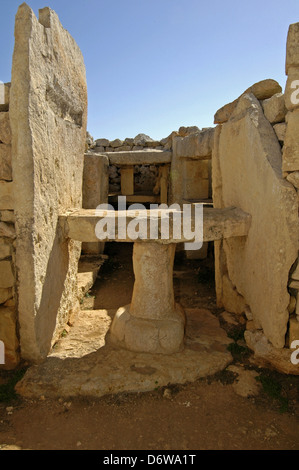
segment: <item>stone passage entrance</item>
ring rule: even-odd
[[[174,228],[174,218],[168,215],[170,239],[162,240],[161,230],[157,240],[145,239],[134,240],[130,238],[127,231],[127,242],[134,242],[133,259],[134,266],[135,282],[132,300],[130,306],[126,306],[118,311],[114,319],[111,329],[111,337],[114,343],[133,351],[170,354],[183,350],[185,318],[182,308],[174,303],[173,282],[173,266],[176,244],[192,240],[173,238]],[[221,209],[203,208],[203,242],[233,237],[245,237],[249,231],[251,216],[236,208]],[[120,212],[108,211],[102,217],[96,215],[96,211],[86,210],[77,210],[60,217],[61,224],[66,236],[82,242],[92,242],[96,240],[96,225],[102,218],[107,219],[111,218],[117,221],[124,215]],[[148,221],[147,228],[150,224],[151,210],[139,211],[138,214]],[[158,210],[156,215],[161,225],[163,216],[167,215],[167,210]],[[129,224],[130,216],[125,221]],[[118,238],[118,232],[115,236],[117,242]],[[195,226],[194,220],[190,225]],[[181,217],[181,225],[184,219]]]
[[[195,260],[186,260],[182,253],[177,253],[174,263],[174,287],[175,301],[183,306],[186,319],[184,348],[181,352],[172,354],[155,354],[130,351],[113,343],[110,336],[111,326],[119,306],[129,304],[134,289],[134,276],[132,262],[133,243],[114,243],[107,243],[105,251],[109,258],[102,267],[99,276],[90,292],[81,305],[82,311],[72,319],[72,326],[66,335],[59,340],[44,363],[28,370],[24,379],[18,386],[18,391],[24,395],[37,397],[42,395],[56,397],[79,396],[101,396],[112,393],[136,391],[149,391],[173,383],[185,383],[221,371],[233,360],[227,348],[232,340],[227,337],[225,330],[220,327],[218,318],[214,314],[216,306],[213,276],[213,259],[209,258],[199,262]],[[209,276],[210,283],[202,282]],[[198,273],[199,264],[201,268]]]
[[[171,383],[184,383],[221,370],[233,360],[226,347],[231,341],[220,327],[217,319],[206,309],[185,309],[175,303],[173,287],[173,267],[176,244],[172,238],[167,242],[161,239],[155,240],[139,240],[134,242],[133,257],[135,280],[131,304],[110,313],[105,310],[90,312],[86,314],[92,329],[97,321],[101,332],[101,342],[95,340],[95,351],[82,357],[60,356],[59,352],[54,350],[44,364],[27,372],[26,376],[18,385],[18,392],[26,396],[35,396],[41,393],[46,396],[65,396],[84,395],[101,396],[108,393],[149,390]],[[250,226],[250,216],[238,209],[216,210],[205,208],[204,241],[234,236],[246,236]],[[90,210],[74,210],[60,217],[60,225],[66,237],[73,237],[76,241],[95,242],[95,226],[101,218]],[[69,348],[78,354],[78,350],[72,343],[71,334]],[[150,217],[150,211],[144,210],[144,217]],[[57,379],[64,369],[64,380]],[[77,342],[83,339],[78,332]],[[134,241],[128,238],[126,243]]]
[[[187,337],[188,318],[203,325],[204,314],[194,320],[191,313],[175,304],[172,278],[174,253],[178,244],[195,240],[172,236],[166,241],[159,235],[157,239],[126,236],[125,240],[117,234],[104,241],[134,243],[133,253],[135,280],[132,298],[108,319],[106,314],[101,314],[111,341],[86,359],[64,361],[52,350],[70,318],[79,311],[77,284],[78,264],[83,242],[83,251],[96,254],[103,252],[103,243],[96,237],[95,228],[101,218],[95,211],[97,205],[108,201],[109,166],[120,167],[119,192],[129,197],[129,202],[144,202],[143,194],[135,194],[133,165],[159,165],[157,181],[146,201],[176,203],[180,209],[185,201],[195,208],[198,202],[209,201],[214,207],[204,207],[203,241],[215,243],[216,290],[218,305],[233,313],[246,315],[249,324],[245,336],[248,345],[259,354],[286,358],[283,369],[290,372],[290,341],[299,335],[298,233],[298,103],[291,103],[292,79],[298,68],[297,49],[299,42],[299,24],[290,26],[287,50],[287,71],[289,75],[284,96],[279,84],[273,80],[264,80],[247,89],[238,99],[219,110],[215,116],[216,128],[184,130],[172,133],[160,149],[126,150],[111,152],[110,144],[93,154],[86,151],[87,91],[84,61],[79,48],[51,9],[40,10],[38,19],[26,4],[22,4],[17,12],[11,88],[5,86],[5,103],[0,123],[0,141],[2,160],[0,197],[2,253],[0,341],[7,342],[6,357],[13,368],[20,358],[35,364],[47,361],[35,371],[46,371],[55,378],[66,368],[69,377],[80,371],[73,393],[105,393],[130,371],[130,379],[118,389],[137,389],[131,371],[140,373],[138,386],[145,390],[152,386],[157,373],[163,383],[193,379],[204,373],[207,358],[201,348],[194,347],[201,335],[190,331],[191,343]],[[148,367],[148,360],[155,364],[151,379],[142,380],[140,362]],[[215,368],[231,359],[226,351],[220,351]],[[40,382],[31,369],[24,381]],[[62,382],[63,393],[70,392],[67,383]],[[147,221],[152,214],[145,210],[142,217]],[[209,355],[217,354],[211,347]],[[116,219],[123,215],[116,211]]]

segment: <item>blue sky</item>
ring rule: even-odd
[[[157,140],[165,137],[181,126],[197,125],[199,128],[213,126],[213,116],[217,109],[238,96],[253,83],[266,78],[274,78],[284,88],[286,80],[284,71],[286,38],[289,24],[299,22],[299,0],[255,0],[249,1],[229,0],[51,0],[27,0],[37,16],[39,8],[48,6],[56,11],[63,25],[76,40],[84,56],[89,96],[88,129],[94,138],[106,137],[110,139],[132,137],[142,132]],[[10,81],[12,56],[14,43],[14,18],[21,0],[0,0],[0,35],[1,45],[0,80],[4,82]]]

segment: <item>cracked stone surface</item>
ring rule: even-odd
[[[186,309],[187,322],[185,336],[185,346],[184,351],[170,355],[139,353],[124,350],[116,347],[107,340],[107,336],[115,311],[100,310],[80,311],[68,335],[60,340],[47,359],[42,364],[30,367],[23,378],[17,385],[17,391],[20,395],[28,397],[56,397],[89,396],[97,397],[122,392],[137,392],[154,390],[158,387],[170,384],[191,382],[203,377],[214,374],[226,368],[232,361],[232,357],[226,346],[232,341],[220,326],[217,318],[208,309]]]

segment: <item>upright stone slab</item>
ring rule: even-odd
[[[77,208],[82,207],[82,179],[86,132],[87,108],[87,91],[84,61],[78,46],[68,32],[63,29],[55,12],[48,8],[39,11],[39,21],[29,6],[24,3],[20,6],[16,16],[15,33],[15,46],[13,58],[10,104],[10,117],[12,133],[13,177],[16,189],[15,206],[17,243],[16,252],[18,308],[20,331],[21,354],[23,358],[35,362],[41,360],[47,355],[53,341],[61,331],[77,301],[77,266],[81,246],[77,242],[65,240],[59,230],[58,215],[70,207]]]
[[[108,203],[109,177],[108,171],[109,169],[109,160],[107,156],[88,153],[84,157],[83,184],[82,188],[83,192],[83,208],[88,209],[96,209],[101,204]],[[84,254],[102,254],[104,251],[105,243],[101,242],[96,242],[92,243],[82,243],[82,250]]]
[[[255,323],[263,328],[265,336],[275,347],[282,348],[285,343],[285,335],[289,316],[288,312],[289,296],[287,288],[289,271],[297,256],[298,242],[298,204],[295,190],[282,176],[282,163],[281,150],[272,126],[264,116],[261,106],[256,98],[251,94],[242,97],[228,122],[217,128],[212,164],[213,168],[213,197],[215,207],[237,206],[252,216],[251,226],[247,236],[223,241],[223,249],[217,245],[216,277],[218,301],[223,299],[223,277],[227,275],[238,294],[242,296],[252,312]],[[225,262],[227,271],[222,267]],[[221,270],[223,275],[221,280]]]
[[[133,262],[135,281],[131,304],[118,310],[113,320],[110,337],[114,343],[132,351],[141,352],[167,354],[172,354],[182,350],[184,341],[185,315],[181,306],[175,303],[173,287],[173,265],[175,253],[175,244],[161,245],[153,242],[149,243],[135,242],[133,253]]]

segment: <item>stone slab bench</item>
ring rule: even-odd
[[[120,308],[117,312],[113,320],[108,338],[116,345],[131,351],[159,354],[172,354],[180,351],[184,348],[185,316],[183,308],[175,302],[173,286],[173,267],[176,248],[176,243],[191,242],[191,238],[185,239],[184,235],[177,239],[171,237],[166,240],[162,238],[161,229],[158,233],[158,239],[134,239],[127,235],[127,229],[129,225],[136,217],[136,211],[103,211],[102,215],[96,215],[94,210],[71,210],[59,218],[65,237],[84,242],[92,242],[98,240],[95,233],[97,223],[104,218],[108,227],[109,220],[113,221],[116,229],[119,222],[124,224],[126,238],[119,237],[119,231],[115,229],[115,236],[110,241],[134,242],[133,253],[133,264],[135,280],[131,304]],[[210,207],[203,207],[203,241],[209,241],[238,236],[246,236],[250,227],[251,217],[238,208],[215,209]],[[142,220],[147,222],[153,220],[162,223],[164,216],[169,224],[169,233],[172,234],[173,222],[178,213],[170,213],[164,210],[148,210],[144,209],[137,214]],[[192,231],[196,225],[195,212],[190,218]]]
[[[250,227],[251,220],[251,216],[238,208],[234,207],[219,209],[208,207],[203,207],[203,241],[206,242],[234,237],[246,236]],[[76,209],[60,216],[60,220],[65,236],[72,239],[83,242],[94,242],[99,240],[96,236],[95,230],[97,223],[105,217],[96,215],[96,210]],[[133,239],[129,237],[126,229],[126,238],[119,238],[118,227],[118,219],[123,218],[124,213],[116,211],[106,211],[105,216],[106,220],[115,218],[115,237],[111,238],[107,237],[106,241],[131,242],[139,242],[148,243],[152,241],[149,236],[147,239]],[[145,210],[139,212],[139,216],[146,218],[148,222],[154,218],[160,221],[165,216],[169,217],[170,236],[173,232],[173,225],[174,217],[173,213],[166,214],[167,211],[161,210]],[[167,240],[160,238],[153,241],[158,244],[170,244],[195,241],[193,239],[185,238],[182,230],[182,234],[180,239],[175,239],[171,237]],[[135,212],[131,211],[126,211],[126,227],[135,217]],[[193,230],[195,226],[194,214],[191,214],[191,226]],[[148,236],[149,234],[150,223],[148,223]]]

